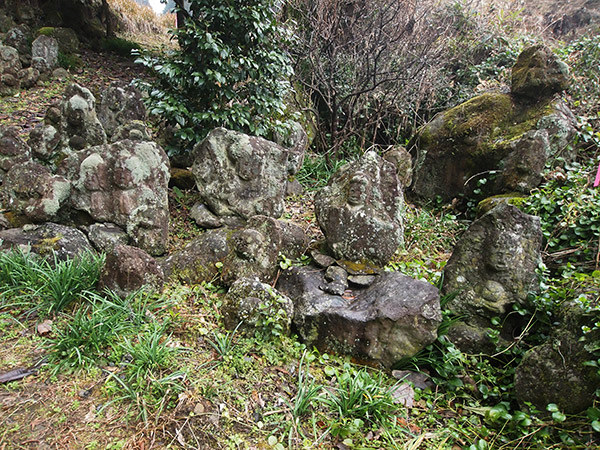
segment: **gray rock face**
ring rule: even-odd
[[[58,53],[59,49],[58,42],[55,38],[49,36],[41,35],[33,41],[32,48],[32,66],[37,69],[42,73],[51,72],[58,64]]]
[[[61,176],[54,175],[45,167],[32,161],[14,166],[6,174],[0,195],[3,204],[16,216],[24,216],[28,221],[37,222],[44,222],[55,219],[57,215],[69,197],[70,191],[70,182]]]
[[[546,342],[529,350],[524,356],[515,373],[515,395],[521,404],[531,403],[543,412],[549,403],[555,403],[564,412],[568,414],[578,414],[593,405],[594,393],[600,386],[600,378],[597,373],[597,368],[583,365],[585,361],[597,359],[585,349],[585,344],[592,342],[597,342],[599,336],[588,335],[584,337],[581,332],[582,325],[590,326],[594,322],[593,317],[586,317],[579,305],[567,305],[562,308],[560,321],[562,326],[554,330]]]
[[[169,164],[167,156],[159,146],[152,142],[134,142],[126,140],[107,145],[91,147],[73,154],[64,160],[58,171],[71,181],[73,186],[70,205],[73,210],[87,213],[93,222],[110,222],[124,228],[134,245],[153,255],[159,255],[165,252],[168,232],[168,196]]]
[[[40,73],[35,67],[29,67],[20,71],[19,72],[19,76],[22,87],[28,89],[36,85],[40,77]]]
[[[402,213],[404,202],[402,188],[393,165],[372,152],[367,152],[360,160],[345,165],[333,176],[326,187],[316,194],[315,201],[315,211],[318,222],[326,238],[328,246],[336,258],[360,262],[371,262],[383,266],[389,261],[403,240],[403,222]]]
[[[186,283],[193,284],[212,281],[219,278],[221,269],[219,267],[227,256],[230,250],[228,242],[228,236],[231,230],[220,229],[216,230],[209,230],[202,234],[187,245],[181,250],[172,253],[163,261],[162,265],[165,275],[168,280],[174,280]]]
[[[53,125],[40,125],[32,130],[29,136],[29,144],[32,149],[34,156],[38,159],[45,162],[51,161],[53,157],[55,157],[60,148],[61,138],[59,131]]]
[[[114,291],[119,295],[124,297],[142,288],[161,291],[164,281],[164,274],[156,261],[152,257],[142,250],[138,248],[125,245],[118,245],[106,255],[106,262],[100,277],[99,284],[100,289],[104,288],[108,288]]]
[[[232,330],[239,326],[244,330],[251,332],[255,331],[262,335],[269,334],[289,334],[293,313],[293,303],[287,296],[283,295],[269,285],[250,278],[241,278],[232,284],[224,299],[222,310],[226,327]]]
[[[398,178],[404,188],[408,187],[412,182],[412,157],[405,147],[401,146],[395,146],[385,151],[383,158],[387,161],[392,163],[395,167]]]
[[[90,225],[88,231],[88,237],[91,242],[98,251],[108,253],[112,251],[117,245],[126,245],[129,243],[130,239],[126,232],[115,224],[109,223],[95,223]]]
[[[50,35],[57,41],[59,49],[62,53],[66,54],[70,54],[77,53],[79,50],[80,43],[76,33],[70,28],[55,27]]]
[[[193,155],[194,160],[192,168],[202,200],[212,212],[219,216],[237,216],[249,218],[255,215],[263,215],[276,218],[282,215],[287,177],[297,170],[297,158],[293,152],[263,138],[254,137],[221,128],[214,130],[194,148]]]
[[[512,70],[512,83],[511,90],[514,94],[534,99],[539,99],[551,96],[556,93],[567,89],[570,81],[570,75],[568,66],[557,57],[549,48],[544,45],[536,45],[524,49],[518,57],[515,65]]]
[[[495,317],[504,318],[514,304],[525,304],[528,294],[539,290],[539,284],[535,271],[540,260],[542,237],[539,218],[525,214],[512,205],[501,203],[473,223],[458,242],[449,261],[445,266],[443,294],[457,293],[456,297],[448,303],[448,309],[460,315],[467,315],[463,322],[458,322],[449,332],[450,338],[461,348],[476,352],[489,350],[491,343],[487,337],[486,329],[492,326],[490,320]]]
[[[230,285],[240,278],[254,278],[264,282],[271,282],[278,271],[278,257],[281,252],[290,258],[296,258],[302,254],[306,245],[306,236],[300,227],[263,216],[254,216],[243,228],[210,230],[200,236],[181,251],[172,254],[164,261],[165,273],[168,277],[191,283],[213,280],[219,276],[224,284]]]
[[[190,210],[190,216],[196,223],[200,227],[207,229],[212,229],[221,227],[223,224],[219,217],[213,214],[204,204],[196,203]]]
[[[5,34],[4,44],[14,48],[18,51],[22,65],[26,67],[31,64],[31,47],[29,39],[28,40],[29,28],[25,25],[21,25],[11,29]]]
[[[85,252],[92,252],[93,248],[84,233],[74,228],[54,223],[46,223],[38,225],[27,225],[21,228],[13,228],[0,231],[0,250],[4,250],[12,248],[18,248],[27,249],[43,256],[52,257],[54,251],[58,260],[72,259],[77,256]]]
[[[121,87],[117,83],[113,83],[110,87],[103,91],[98,109],[98,118],[102,124],[108,137],[111,138],[118,128],[132,121],[146,121],[146,111],[140,91],[132,86]]]
[[[0,96],[11,95],[15,93],[19,89],[20,83],[19,73],[22,68],[22,64],[20,60],[18,51],[14,48],[9,46],[0,45]]]
[[[348,355],[363,361],[389,367],[402,358],[413,355],[437,338],[437,329],[441,321],[441,315],[438,290],[427,283],[415,280],[398,273],[385,272],[370,287],[357,287],[343,297],[326,293],[319,287],[326,283],[323,272],[314,267],[295,267],[280,274],[277,289],[291,298],[294,303],[294,324],[303,340],[309,345],[314,345],[322,351]]]
[[[1,185],[6,174],[10,168],[16,165],[21,164],[29,160],[31,156],[31,152],[29,147],[19,135],[19,129],[16,127],[0,127],[0,185]]]
[[[61,105],[60,129],[63,141],[63,145],[71,148],[74,150],[79,150],[87,146],[99,145],[106,142],[106,135],[100,122],[97,117],[95,109],[95,98],[88,89],[75,84],[71,84],[65,91]]]

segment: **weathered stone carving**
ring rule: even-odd
[[[384,160],[373,152],[368,152],[357,161],[343,166],[331,179],[327,186],[315,196],[315,210],[318,222],[326,238],[328,246],[336,258],[354,261],[367,261],[383,266],[389,261],[403,240],[403,221],[402,214],[404,203],[402,188],[398,180],[394,165]]]

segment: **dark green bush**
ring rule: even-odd
[[[63,68],[67,70],[75,70],[81,67],[83,63],[81,59],[78,55],[74,54],[66,54],[59,51],[58,56],[58,65]]]
[[[588,269],[595,266],[599,249],[600,221],[600,191],[592,186],[593,181],[589,174],[596,171],[597,163],[590,161],[584,166],[576,163],[566,167],[564,174],[558,170],[546,184],[532,192],[531,196],[526,199],[523,204],[525,211],[540,217],[545,240],[546,262],[551,269],[557,269],[569,262],[582,269]]]
[[[282,125],[279,120],[285,112],[284,98],[291,87],[288,79],[292,72],[290,61],[282,45],[285,32],[276,20],[278,2],[274,0],[265,0],[250,2],[243,0],[219,1],[191,0],[186,20],[174,33],[181,47],[164,57],[143,56],[137,60],[154,73],[156,80],[151,84],[141,83],[137,84],[149,94],[148,100],[150,114],[159,116],[176,129],[175,134],[181,148],[169,148],[170,154],[188,151],[213,128],[220,126],[257,135],[268,135],[270,131]]]

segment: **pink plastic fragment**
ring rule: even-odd
[[[593,187],[598,187],[600,184],[600,164],[599,164],[595,180]]]

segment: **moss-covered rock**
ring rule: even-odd
[[[492,195],[516,191],[526,194],[541,182],[541,172],[548,158],[567,150],[575,133],[575,118],[563,102],[546,97],[540,98],[535,102],[521,94],[486,93],[439,114],[428,124],[421,128],[409,145],[414,157],[414,173],[412,191],[418,197],[429,200],[439,197],[444,200],[450,200],[461,195],[472,196],[476,189],[479,195]],[[549,88],[551,92],[564,85],[557,82]],[[537,63],[538,58],[531,56],[531,64]],[[536,67],[532,67],[529,76],[536,73]],[[526,70],[520,66],[514,66],[517,71]]]
[[[570,79],[569,69],[567,65],[558,58],[547,46],[541,44],[525,48],[518,57],[515,65],[512,70],[512,84],[511,91],[515,94],[536,100],[550,97],[556,93],[567,89]]]
[[[477,207],[477,218],[482,216],[500,204],[503,203],[519,207],[519,206],[523,201],[526,197],[521,194],[517,193],[510,193],[506,194],[502,194],[486,198],[480,202]]]

